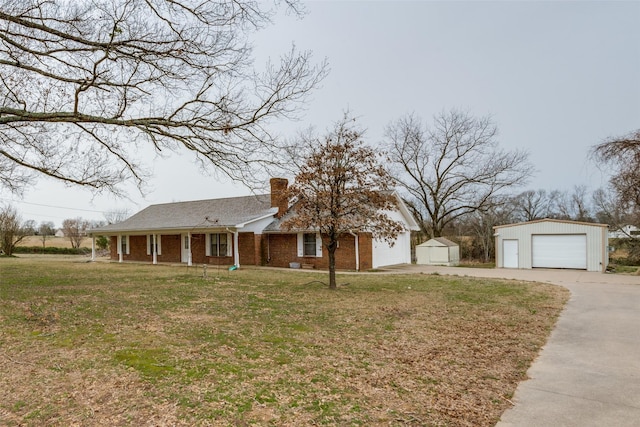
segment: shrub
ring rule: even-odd
[[[67,255],[86,255],[91,253],[91,249],[87,248],[70,248],[48,247],[43,248],[38,246],[34,246],[26,247],[19,246],[14,249],[13,253],[18,254],[18,253],[27,254],[44,254]]]

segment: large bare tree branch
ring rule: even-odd
[[[118,193],[122,181],[132,179],[140,186],[145,180],[145,169],[133,154],[141,146],[149,146],[158,151],[192,150],[205,168],[211,168],[250,184],[255,175],[255,165],[264,164],[275,144],[268,128],[274,120],[295,116],[301,104],[327,73],[326,64],[313,65],[310,52],[298,52],[295,48],[259,72],[254,67],[250,40],[256,30],[269,23],[273,12],[262,3],[252,1],[216,0],[86,0],[75,2],[60,0],[0,0],[0,185],[16,190],[25,185],[35,172],[69,182]]]
[[[614,169],[610,179],[610,184],[612,188],[618,196],[620,204],[640,211],[640,129],[623,136],[615,138],[611,138],[598,145],[593,148],[592,153],[595,159]]]

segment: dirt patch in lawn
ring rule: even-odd
[[[175,267],[12,260],[3,260],[0,287],[0,371],[0,425],[89,425],[380,425],[493,426],[510,403],[510,397],[548,335],[568,295],[567,290],[549,285],[506,281],[420,275],[351,275],[338,280],[351,283],[332,292],[315,282],[325,278],[318,273],[244,269],[204,280],[198,271]]]

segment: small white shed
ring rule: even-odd
[[[518,268],[522,269],[543,268],[578,269],[604,272],[608,264],[608,226],[604,224],[548,219],[542,219],[522,223],[502,225],[494,227],[496,254],[496,267],[503,268]]]
[[[421,244],[416,246],[416,254],[417,264],[430,265],[442,265],[451,266],[459,264],[460,256],[459,245],[443,237],[438,237],[429,240]]]

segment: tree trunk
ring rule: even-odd
[[[331,242],[327,247],[329,259],[329,289],[334,290],[337,288],[336,280],[335,263],[335,252],[337,248],[337,242]]]

